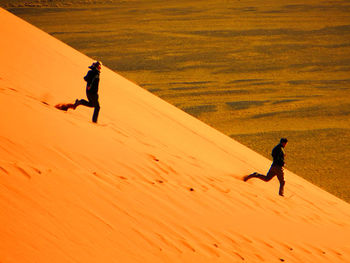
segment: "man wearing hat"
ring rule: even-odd
[[[266,176],[262,174],[255,172],[249,175],[244,177],[243,180],[246,181],[252,178],[258,178],[262,180],[267,182],[271,180],[276,175],[280,183],[279,194],[280,196],[284,196],[284,184],[285,186],[284,175],[283,167],[285,164],[284,160],[285,156],[285,152],[284,149],[287,144],[288,140],[285,138],[281,138],[280,143],[276,146],[273,148],[272,152],[273,162]]]
[[[100,107],[98,99],[99,98],[98,94],[98,90],[100,77],[100,72],[102,64],[100,61],[96,61],[89,67],[90,69],[84,79],[87,83],[86,88],[86,93],[88,100],[89,101],[87,101],[83,99],[79,100],[77,98],[73,107],[74,110],[77,106],[82,105],[89,107],[93,107],[94,111],[92,121],[97,124],[98,114],[99,116]]]

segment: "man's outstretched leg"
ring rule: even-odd
[[[280,183],[279,194],[280,196],[284,196],[284,184],[285,186],[284,176],[283,167],[272,165],[269,171],[266,176],[255,172],[255,173],[249,175],[244,177],[243,180],[246,181],[252,178],[258,178],[266,182],[270,181],[273,177],[277,175],[278,179]]]
[[[256,172],[255,172],[251,174],[243,177],[243,179],[245,182],[254,177],[257,177],[255,176],[259,174]]]
[[[274,174],[270,172],[271,170],[271,168],[267,175],[260,174],[256,172],[253,173],[249,175],[244,177],[243,180],[246,181],[252,178],[258,178],[266,182],[270,181],[274,176]]]
[[[94,111],[92,121],[95,123],[97,123],[98,115],[99,115],[100,107],[98,99],[98,95],[96,94],[87,94],[89,101],[83,100],[85,99],[78,100],[78,98],[75,102],[74,106],[74,110],[77,106],[82,105],[89,107],[94,108]]]
[[[75,108],[80,105],[83,105],[89,107],[93,107],[93,105],[91,101],[87,101],[83,99],[79,100],[77,99],[75,102],[74,107],[75,105]]]

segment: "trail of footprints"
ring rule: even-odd
[[[316,258],[322,257],[333,258],[340,258],[344,255],[340,251],[333,249],[323,249],[316,247],[298,245],[294,246],[269,242],[264,240],[259,240],[238,234],[227,235],[222,235],[221,238],[216,238],[208,232],[197,230],[197,234],[192,232],[179,225],[172,227],[180,230],[181,234],[169,228],[169,236],[159,233],[154,233],[158,242],[152,241],[153,239],[145,234],[137,230],[134,231],[151,246],[156,247],[161,251],[166,250],[174,251],[177,253],[182,253],[188,251],[195,253],[199,253],[213,257],[220,257],[223,253],[231,255],[234,260],[238,260],[243,262],[252,260],[250,250],[258,246],[265,247],[267,251],[275,255],[279,252],[280,256],[277,259],[281,262],[295,262],[296,258],[300,257],[300,253],[305,253]],[[30,180],[35,176],[39,176],[44,174],[42,169],[21,163],[2,163],[0,166],[0,176],[19,175],[23,176],[25,179]],[[178,174],[172,167],[162,163],[159,159],[150,154],[150,159],[156,163],[156,168],[148,168],[158,179],[154,181],[145,178],[148,182],[153,184],[157,183],[162,184],[169,181],[163,175]],[[208,185],[223,193],[228,193],[228,191],[219,187],[215,187],[213,180],[208,179]],[[267,260],[262,255],[256,254],[254,259],[262,262]],[[123,176],[117,176],[116,179],[128,181],[128,178]],[[95,172],[94,175],[105,181],[104,176]],[[211,242],[206,243],[200,241],[203,236]],[[196,189],[190,188],[193,192]],[[201,190],[207,190],[207,187]],[[116,183],[115,181],[110,183]]]

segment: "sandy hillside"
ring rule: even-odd
[[[192,115],[268,158],[272,147],[278,137],[287,137],[289,141],[288,150],[288,169],[333,194],[350,203],[350,148],[347,144],[350,140],[350,0],[333,1],[321,0],[289,0],[285,1],[271,0],[260,1],[254,0],[205,0],[199,5],[197,0],[143,1],[97,0],[1,0],[0,5],[11,12],[90,57],[98,57],[105,65],[175,106]]]
[[[0,43],[0,102],[1,108],[0,133],[0,263],[17,262],[195,262],[350,262],[350,205],[286,171],[286,198],[278,197],[278,180],[267,183],[252,180],[245,184],[241,179],[244,175],[254,171],[265,172],[269,167],[270,161],[170,105],[106,68],[101,72],[100,93],[101,112],[98,126],[91,123],[92,109],[82,108],[65,113],[52,107],[58,102],[71,102],[85,96],[83,77],[92,60],[0,8],[0,32],[2,36]]]

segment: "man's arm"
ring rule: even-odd
[[[274,162],[274,163],[278,164],[282,166],[284,166],[284,152],[281,146],[279,145],[277,146],[273,149],[272,154]]]
[[[93,83],[91,83],[93,79],[93,73],[90,69],[87,74],[84,78],[84,79],[87,83],[87,90],[90,90],[91,88],[91,84]]]

